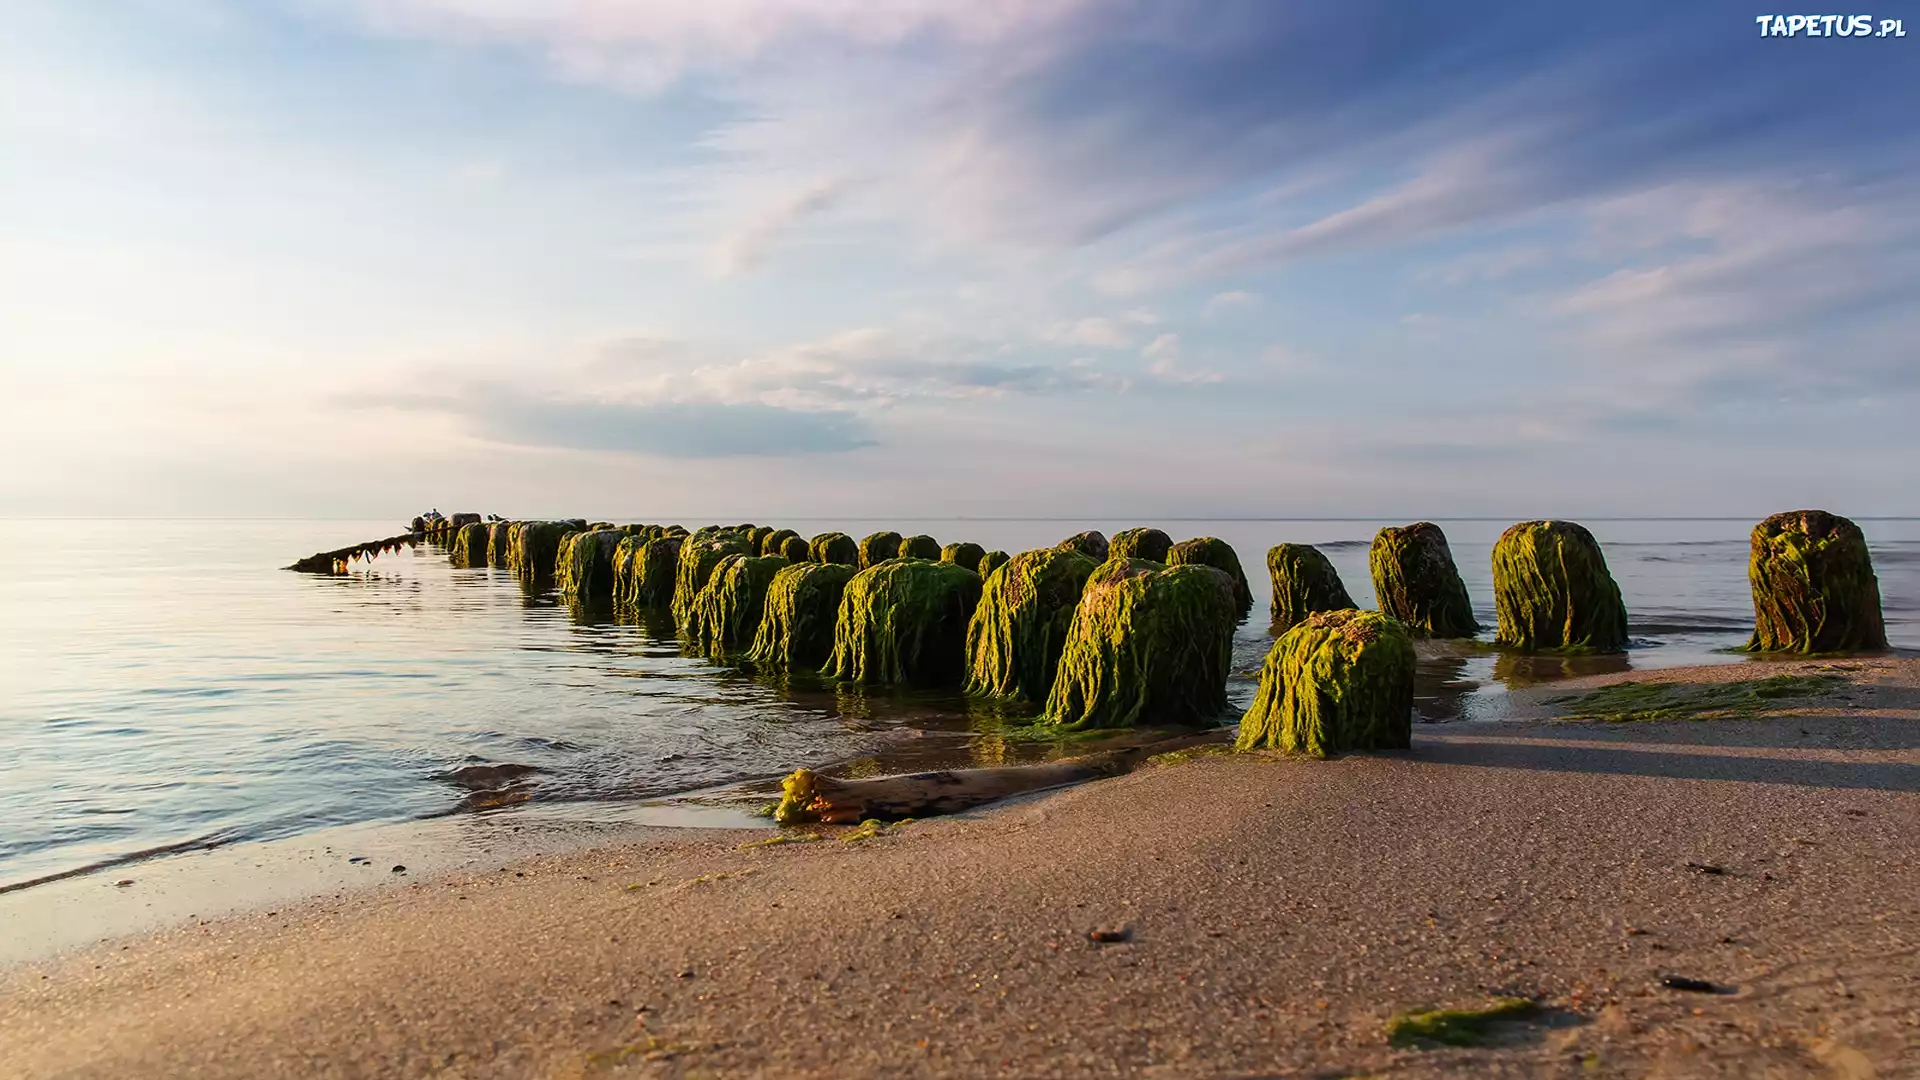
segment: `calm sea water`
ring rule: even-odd
[[[392,521],[0,521],[0,757],[10,768],[0,792],[0,888],[173,849],[284,836],[334,825],[464,812],[467,792],[437,777],[462,764],[513,762],[543,769],[530,791],[537,800],[630,800],[780,774],[798,765],[863,757],[866,769],[1043,756],[1060,748],[999,739],[1003,717],[951,697],[844,694],[765,682],[680,654],[669,625],[579,615],[494,570],[457,570],[427,545],[329,579],[278,570],[297,556],[398,532]],[[1636,648],[1623,659],[1585,662],[1618,669],[1729,661],[1752,623],[1745,577],[1747,521],[1592,521],[1630,608]],[[1237,639],[1235,701],[1245,703],[1267,645],[1263,552],[1278,541],[1317,543],[1330,555],[1358,603],[1371,604],[1365,550],[1380,521],[1197,521],[1160,523],[1177,538],[1213,534],[1233,544],[1255,580],[1260,605]],[[1472,721],[1508,685],[1569,674],[1576,665],[1452,649],[1423,658],[1419,707],[1422,721]],[[857,537],[883,527],[1016,551],[1049,544],[1087,527],[1113,532],[1130,521],[783,521],[806,535],[837,528]],[[1894,643],[1920,648],[1920,520],[1867,521]],[[1443,523],[1483,621],[1492,624],[1489,551],[1505,521]]]

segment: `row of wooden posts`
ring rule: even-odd
[[[1254,606],[1248,580],[1231,546],[1207,536],[1178,543],[1156,528],[1075,534],[1054,547],[1012,554],[883,531],[858,541],[838,531],[812,537],[764,526],[613,525],[582,520],[515,522],[459,515],[414,524],[448,543],[456,565],[505,567],[531,583],[553,582],[572,603],[669,611],[687,648],[766,673],[812,672],[857,685],[943,686],[1039,706],[1037,723],[1067,729],[1214,725],[1224,710],[1233,631]],[[1379,611],[1359,611],[1325,555],[1310,545],[1280,544],[1267,553],[1275,634],[1254,704],[1241,719],[1240,745],[1318,754],[1406,746],[1410,741],[1415,637],[1473,637],[1480,629],[1441,528],[1426,522],[1379,531],[1368,557]],[[1770,516],[1753,530],[1749,571],[1756,612],[1754,650],[1825,653],[1885,648],[1879,596],[1863,536],[1852,522],[1819,510]],[[1588,530],[1571,522],[1532,520],[1507,528],[1492,552],[1497,645],[1526,651],[1615,652],[1627,646],[1627,613],[1599,545]]]

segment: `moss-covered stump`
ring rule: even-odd
[[[777,531],[769,526],[742,526],[738,531],[744,531],[748,536],[748,540],[756,554],[764,554],[766,541]]]
[[[779,550],[773,553],[792,563],[808,562],[810,557],[810,546],[807,540],[796,535],[787,538],[783,541]]]
[[[802,562],[787,566],[774,576],[767,589],[762,619],[745,658],[755,669],[763,671],[818,670],[830,657],[834,649],[836,620],[847,583],[857,572],[852,566],[839,563]]]
[[[1236,747],[1241,750],[1274,749],[1320,757],[1340,752],[1409,748],[1411,736],[1415,666],[1415,655],[1409,630],[1398,621],[1377,612],[1349,609],[1315,613],[1287,631],[1275,643],[1265,660],[1254,702],[1243,717]]]
[[[799,539],[797,532],[790,529],[771,530],[758,541],[758,552],[763,555],[770,555],[783,554],[786,543],[789,539]]]
[[[902,538],[896,531],[880,531],[863,538],[858,545],[858,565],[861,570],[866,570],[884,561],[898,557]]]
[[[506,570],[509,564],[512,531],[515,523],[504,521],[496,521],[488,524],[487,566]]]
[[[562,536],[569,530],[563,523],[549,521],[520,522],[509,555],[510,569],[525,582],[550,580],[554,575],[559,544]]]
[[[617,529],[603,529],[570,534],[563,542],[556,559],[555,584],[564,599],[584,604],[599,605],[612,604],[615,584],[614,559],[619,546],[630,537]]]
[[[1110,541],[1108,558],[1144,559],[1157,562],[1167,562],[1173,543],[1169,535],[1163,531],[1153,527],[1134,527],[1117,532]]]
[[[1168,566],[1191,565],[1210,566],[1227,574],[1234,584],[1234,595],[1238,611],[1238,620],[1244,620],[1253,609],[1253,598],[1248,580],[1234,549],[1224,541],[1211,537],[1201,537],[1180,542],[1170,548],[1166,562]]]
[[[613,560],[614,604],[617,608],[633,611],[670,606],[676,582],[678,561],[682,538],[678,536],[665,536],[653,539],[644,539],[637,535],[628,535],[616,547]]]
[[[762,620],[768,588],[778,573],[792,565],[782,556],[729,555],[719,560],[706,586],[697,594],[679,628],[684,647],[715,659],[724,659],[745,649],[752,643]]]
[[[967,630],[968,692],[993,697],[1020,698],[1038,703],[1046,702],[1082,591],[1098,563],[1076,551],[1055,548],[1026,551],[1013,558],[1004,570],[983,583],[982,596]]]
[[[1010,562],[1011,557],[1007,552],[996,549],[985,552],[977,567],[977,573],[982,577],[983,581],[996,571]]]
[[[813,537],[808,546],[808,560],[816,563],[845,565],[858,568],[860,564],[860,547],[850,536],[841,532],[826,532]]]
[[[1879,650],[1887,648],[1881,597],[1863,532],[1851,520],[1816,509],[1774,514],[1756,526],[1751,535],[1749,573],[1755,611],[1755,629],[1746,648],[1751,651],[1821,653]]]
[[[484,568],[487,564],[487,555],[489,540],[489,526],[479,522],[465,524],[454,536],[450,558],[453,565],[466,568]]]
[[[1272,587],[1271,615],[1273,632],[1279,635],[1315,613],[1356,607],[1337,572],[1323,553],[1311,545],[1284,543],[1272,547],[1266,556]]]
[[[466,525],[484,522],[483,515],[478,513],[454,513],[447,521],[448,530],[450,535],[457,535]]]
[[[1169,567],[1146,560],[1107,560],[1088,578],[1067,637],[1040,723],[1076,729],[1130,728],[1143,725],[1208,725],[1217,722],[1227,703],[1226,690],[1237,609],[1231,577],[1214,567],[1195,565]]]
[[[1376,536],[1369,550],[1369,568],[1380,611],[1416,630],[1437,638],[1470,638],[1480,630],[1465,586],[1459,574],[1443,531],[1434,523],[1422,522],[1407,526],[1382,528]]]
[[[427,530],[427,520],[422,516],[416,516],[409,522],[409,532],[415,534],[424,534]]]
[[[1627,644],[1627,614],[1617,585],[1612,578],[1600,547],[1589,531],[1577,524],[1560,521],[1527,521],[1511,526],[1498,538],[1491,557],[1498,627],[1496,640],[1500,644],[1527,650],[1563,650],[1587,652],[1621,652]]]
[[[1104,561],[1110,556],[1110,545],[1108,539],[1098,530],[1087,530],[1061,540],[1055,547],[1065,550],[1072,550],[1100,562]]]
[[[897,557],[940,561],[943,548],[935,538],[922,534],[904,538],[897,549]]]
[[[917,559],[884,561],[857,574],[848,583],[836,618],[834,650],[824,668],[826,675],[856,683],[919,686],[959,685],[965,675],[967,626],[982,593],[979,575],[955,564]]]
[[[941,550],[939,557],[940,561],[956,564],[979,573],[979,565],[986,552],[980,545],[970,542],[956,542],[945,545]]]
[[[671,613],[677,627],[685,627],[696,597],[709,582],[721,560],[731,555],[750,556],[754,554],[748,533],[730,531],[696,533],[682,542],[678,551],[675,582],[671,603]]]

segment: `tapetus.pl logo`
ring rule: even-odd
[[[1834,14],[1794,15],[1763,14],[1755,16],[1761,37],[1810,37],[1896,38],[1905,36],[1902,20],[1897,18],[1878,18],[1865,14],[1848,15]]]

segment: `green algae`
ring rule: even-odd
[[[707,584],[699,592],[680,621],[679,630],[684,648],[721,661],[751,645],[760,626],[768,590],[777,573],[792,566],[783,556],[725,555],[716,565]]]
[[[1820,697],[1848,684],[1844,678],[1831,675],[1782,675],[1763,679],[1704,684],[1641,682],[1616,683],[1585,694],[1550,699],[1550,703],[1562,707],[1561,718],[1569,720],[1616,722],[1649,722],[1683,720],[1748,719],[1789,708],[1792,703]]]
[[[614,605],[618,610],[633,611],[670,606],[674,594],[682,537],[675,535],[665,535],[652,539],[643,539],[638,535],[629,535],[616,547],[613,560]]]
[[[1495,1023],[1528,1018],[1539,1012],[1539,1006],[1531,1000],[1514,997],[1500,997],[1483,1007],[1471,1009],[1448,1009],[1400,1013],[1386,1023],[1385,1034],[1392,1045],[1402,1047],[1428,1042],[1454,1046],[1474,1046],[1486,1041]]]
[[[1339,752],[1409,748],[1411,739],[1415,666],[1412,638],[1403,624],[1377,612],[1347,609],[1314,613],[1284,633],[1267,654],[1253,704],[1242,717],[1236,750],[1277,750],[1323,758]]]
[[[569,534],[564,538],[556,559],[555,583],[563,599],[592,609],[611,605],[615,586],[613,562],[618,547],[628,537],[622,532],[610,528]]]
[[[1107,558],[1120,559],[1145,559],[1158,562],[1168,562],[1173,543],[1169,535],[1160,529],[1149,527],[1134,527],[1117,532],[1111,539]]]
[[[809,562],[810,552],[810,546],[807,540],[796,535],[787,538],[782,542],[780,550],[770,554],[776,554],[792,563]]]
[[[983,588],[977,574],[954,564],[914,559],[887,560],[857,574],[847,583],[836,619],[834,650],[823,670],[830,677],[865,685],[947,686],[960,684],[966,667],[966,630]]]
[[[1356,607],[1337,572],[1324,554],[1311,545],[1284,543],[1272,547],[1267,554],[1267,563],[1272,585],[1272,631],[1280,634],[1317,612],[1348,609]]]
[[[696,597],[708,583],[721,560],[732,555],[751,556],[753,551],[748,534],[729,530],[702,530],[681,543],[677,556],[675,583],[671,601],[671,610],[676,626],[685,627]]]
[[[1146,560],[1108,560],[1088,578],[1063,647],[1057,673],[1038,723],[1068,729],[1197,726],[1216,724],[1226,706],[1226,682],[1230,667],[1236,603],[1231,577],[1213,567],[1192,565],[1168,567]]]
[[[978,573],[981,560],[986,554],[985,549],[979,545],[971,542],[956,542],[945,545],[940,552],[940,561],[956,564]]]
[[[941,557],[942,547],[935,538],[922,534],[904,538],[898,546],[897,557],[939,561]]]
[[[1755,611],[1755,628],[1746,648],[1755,652],[1835,653],[1884,650],[1887,646],[1880,592],[1864,535],[1853,521],[1823,511],[1803,510],[1772,515],[1756,526],[1751,533],[1749,575]]]
[[[784,555],[786,542],[791,539],[800,539],[796,531],[789,529],[772,530],[760,540],[757,547],[758,552],[763,555]],[[802,545],[803,551],[805,547],[803,540]]]
[[[782,780],[782,798],[776,806],[773,815],[775,821],[783,825],[818,821],[818,811],[813,805],[818,793],[815,789],[815,773],[802,767]]]
[[[1205,743],[1198,745],[1152,755],[1146,759],[1144,765],[1162,767],[1185,763],[1207,757],[1228,756],[1235,753],[1235,747],[1229,743]]]
[[[861,548],[848,534],[840,532],[826,532],[813,537],[808,546],[808,559],[816,563],[845,565],[857,568],[861,565]]]
[[[969,673],[967,692],[974,694],[1044,703],[1048,697],[1072,621],[1087,580],[1099,564],[1076,551],[1054,548],[1022,552],[986,581],[968,629],[967,650]]]
[[[884,561],[898,557],[902,540],[899,533],[891,531],[880,531],[869,535],[861,540],[858,546],[859,566],[861,570],[866,570]]]
[[[775,672],[818,669],[833,653],[837,615],[848,581],[857,573],[853,567],[837,563],[810,563],[795,563],[780,570],[770,581],[766,592],[763,616],[745,659],[758,671]]]
[[[758,554],[768,554],[765,546],[769,538],[775,534],[776,530],[769,526],[741,526],[732,531],[742,531],[746,534],[753,553]]]
[[[996,549],[984,553],[976,568],[976,572],[985,580],[993,573],[1008,563],[1011,557],[1007,552]]]
[[[1472,638],[1479,630],[1467,591],[1458,571],[1443,531],[1431,522],[1420,522],[1409,526],[1381,528],[1369,550],[1369,567],[1380,611],[1412,628],[1437,638]]]
[[[1493,580],[1498,621],[1496,643],[1524,650],[1562,650],[1605,653],[1623,652],[1627,642],[1627,615],[1618,586],[1610,575],[1601,547],[1586,528],[1571,522],[1542,520],[1518,523],[1502,533],[1492,552]]]
[[[1072,550],[1092,559],[1097,563],[1107,560],[1110,554],[1110,545],[1105,535],[1096,530],[1089,530],[1075,534],[1060,541],[1055,547],[1066,550]]]
[[[1254,607],[1250,584],[1234,549],[1224,541],[1211,537],[1201,537],[1183,541],[1171,547],[1166,561],[1169,566],[1192,565],[1210,566],[1227,574],[1233,583],[1235,601],[1238,609],[1238,621],[1246,618]]]
[[[551,521],[532,521],[519,524],[509,556],[510,568],[523,582],[538,583],[550,580],[555,572],[558,550],[561,538],[569,530],[563,523]]]
[[[495,521],[488,526],[487,565],[494,568],[508,569],[511,544],[511,534],[515,523],[506,521]]]
[[[490,540],[490,527],[480,522],[471,522],[462,526],[454,536],[450,560],[454,566],[465,568],[485,568],[488,563],[488,547]]]

